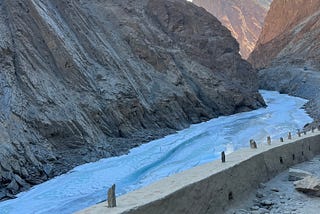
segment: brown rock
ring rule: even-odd
[[[306,0],[308,1],[294,0],[287,1],[281,0],[274,0],[271,4],[270,9],[266,17],[263,29],[255,48],[248,60],[253,64],[255,68],[261,69],[272,65],[273,66],[286,63],[290,64],[294,64],[308,69],[308,65],[319,70],[320,66],[319,56],[320,52],[319,46],[320,34],[320,1],[316,0]]]
[[[262,29],[263,23],[271,2],[271,0],[264,1],[264,3],[254,0],[213,0],[192,0],[193,3],[204,8],[211,13],[216,17],[231,31],[232,35],[236,38],[240,45],[240,52],[243,58],[247,59],[249,55],[253,50],[260,34]]]

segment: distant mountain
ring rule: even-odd
[[[299,0],[274,0],[272,4],[269,12],[266,18],[264,27],[258,41],[255,49],[248,60],[257,68],[261,68],[284,64],[296,65],[301,67],[308,66],[320,70],[320,0],[307,0],[303,1]]]
[[[277,90],[281,92],[299,96],[310,100],[306,106],[308,113],[315,119],[315,123],[320,124],[320,95],[319,91],[320,79],[320,0],[274,0],[267,15],[263,29],[256,46],[254,50],[248,59],[259,72],[259,77],[260,87],[269,90]]]
[[[215,16],[231,31],[233,36],[236,38],[240,45],[240,52],[242,57],[246,59],[253,50],[260,34],[264,20],[268,10],[270,4],[272,0],[206,0],[193,0],[193,3],[204,8]]]

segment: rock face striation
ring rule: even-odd
[[[248,60],[252,63],[255,68],[259,70],[260,87],[265,89],[276,90],[305,98],[310,100],[306,107],[307,110],[316,121],[320,121],[320,55],[320,1],[316,0],[274,0],[271,5],[270,9],[266,18],[264,27],[254,50]]]
[[[319,60],[320,56],[320,1],[316,0],[274,0],[269,11],[265,21],[265,24],[254,51],[253,51],[248,60],[254,65],[254,67],[259,69],[282,64],[288,64],[303,67],[303,66],[320,70],[320,64]]]
[[[215,18],[203,9],[183,0],[142,0],[138,1],[126,0],[93,0],[89,2],[84,0],[0,0],[0,178],[0,199],[7,198],[18,192],[68,170],[76,165],[109,156],[123,154],[133,147],[174,130],[182,129],[193,123],[197,123],[215,117],[258,108],[265,104],[258,92],[257,77],[250,64],[240,58],[238,44],[227,29]]]
[[[240,52],[243,58],[247,59],[249,55],[253,50],[261,32],[264,20],[272,0],[227,0],[193,0],[192,2],[206,9],[215,16],[231,31],[233,36],[236,38],[240,45]]]

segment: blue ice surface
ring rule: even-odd
[[[290,131],[294,132],[312,120],[301,107],[305,104],[307,100],[270,91],[260,91],[269,107],[249,112],[241,113],[229,116],[224,116],[205,122],[193,125],[189,128],[133,149],[126,155],[104,159],[79,166],[67,173],[34,187],[30,190],[19,194],[17,198],[0,203],[0,214],[17,214],[53,213],[61,214],[74,212],[95,204],[106,199],[107,190],[112,184],[116,184],[117,195],[121,195],[147,185],[165,177],[219,158],[221,151],[226,151],[227,154],[244,147],[248,147],[250,139],[254,139],[259,143],[265,143],[267,135],[279,139]]]

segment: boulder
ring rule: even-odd
[[[312,176],[312,174],[308,172],[298,169],[296,169],[290,168],[289,171],[289,175],[288,180],[291,181],[296,181],[301,180],[308,176]]]
[[[295,182],[294,181],[295,188],[296,190],[304,193],[308,195],[320,197],[320,179],[314,176],[308,176],[303,179]]]

